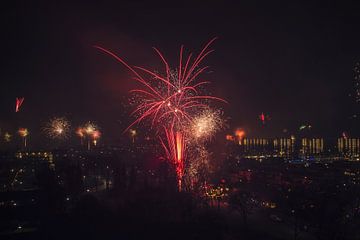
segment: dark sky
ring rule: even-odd
[[[49,117],[66,115],[76,125],[88,120],[96,121],[110,137],[121,133],[123,129],[117,120],[125,121],[126,114],[121,103],[128,90],[135,86],[128,71],[109,57],[98,52],[92,45],[97,44],[113,50],[132,64],[158,67],[160,62],[150,47],[158,47],[175,65],[180,45],[184,44],[187,49],[197,53],[205,42],[215,36],[219,37],[213,47],[217,50],[205,62],[213,70],[202,77],[212,81],[212,92],[228,100],[230,104],[224,108],[232,128],[243,126],[252,134],[270,133],[279,134],[285,127],[292,133],[303,123],[311,124],[315,134],[338,135],[343,129],[355,133],[355,129],[351,129],[348,118],[352,113],[351,102],[348,96],[352,86],[353,76],[352,69],[356,61],[360,61],[360,5],[349,1],[325,2],[307,1],[290,1],[286,4],[274,1],[219,1],[170,1],[166,4],[119,1],[95,4],[86,2],[80,3],[50,2],[42,3],[16,2],[11,6],[3,7],[1,15],[1,68],[0,123],[2,129],[16,129],[19,125],[31,128],[36,132]],[[20,114],[14,114],[14,104],[16,96],[25,96],[25,101]],[[264,128],[258,121],[258,115],[262,112],[268,113],[271,119]]]

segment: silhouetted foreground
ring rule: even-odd
[[[24,225],[21,233],[6,235],[6,238],[15,239],[272,239],[268,236],[255,232],[251,232],[243,227],[241,218],[227,216],[218,208],[205,205],[199,200],[195,201],[188,193],[181,193],[152,189],[148,189],[137,192],[108,193],[98,196],[88,194],[82,195],[79,199],[74,201],[73,206],[68,209],[53,205],[55,200],[50,198],[48,204],[42,204],[19,214],[26,215],[37,223],[37,229],[33,231],[26,231]],[[45,200],[49,195],[43,196]]]

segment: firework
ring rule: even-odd
[[[189,128],[190,131],[189,135],[196,141],[205,141],[211,139],[214,135],[223,125],[223,120],[221,117],[222,114],[220,110],[213,110],[209,108],[203,110],[199,115],[195,116],[191,122],[191,126]]]
[[[94,146],[98,145],[97,144],[97,142],[101,135],[101,132],[98,130],[94,130],[92,133],[91,138],[92,136]]]
[[[302,125],[299,127],[299,131],[301,131],[307,129],[311,129],[312,126],[310,125]]]
[[[87,147],[89,151],[91,147],[91,141],[96,146],[98,138],[100,138],[101,133],[100,132],[98,129],[98,126],[93,123],[89,122],[87,122],[84,126],[80,127],[76,130],[76,134],[80,137],[81,141],[81,145],[83,145],[83,141],[86,137],[87,139]]]
[[[132,138],[132,142],[134,143],[135,142],[135,138],[137,134],[137,131],[134,129],[129,129],[129,133],[131,138]]]
[[[19,136],[23,139],[23,143],[25,148],[27,147],[27,137],[29,134],[29,133],[28,129],[24,128],[19,128],[18,131]]]
[[[135,125],[147,119],[151,123],[151,127],[155,127],[159,130],[164,130],[159,135],[160,141],[164,149],[168,159],[171,160],[176,167],[179,188],[181,191],[181,182],[183,176],[186,156],[188,132],[187,127],[193,125],[194,116],[198,115],[199,111],[209,108],[209,100],[226,101],[220,98],[202,93],[202,89],[209,81],[197,81],[199,75],[208,69],[208,66],[202,67],[199,66],[205,57],[214,51],[209,49],[210,45],[217,39],[215,38],[208,42],[199,54],[192,61],[192,55],[191,53],[186,57],[184,53],[184,47],[181,45],[179,56],[179,63],[177,68],[171,69],[167,61],[163,55],[158,49],[154,48],[164,65],[165,70],[162,75],[157,71],[152,71],[140,66],[131,66],[122,59],[110,51],[98,46],[94,46],[98,49],[113,57],[129,69],[134,75],[134,80],[141,84],[143,88],[133,89],[135,109],[130,115],[135,117],[135,121],[129,125],[125,132],[132,128]]]
[[[264,125],[267,121],[271,120],[270,116],[262,112],[258,117],[262,124]]]
[[[235,139],[233,135],[227,134],[225,137],[227,141],[234,141]]]
[[[77,136],[79,136],[81,144],[82,146],[83,144],[83,140],[85,136],[84,129],[82,127],[78,127],[80,128],[77,128],[76,132],[75,132]]]
[[[259,116],[259,118],[263,125],[264,123],[265,125],[265,117],[264,113],[261,113]]]
[[[15,112],[19,112],[20,110],[21,105],[23,104],[24,98],[23,97],[21,98],[16,98],[16,101]]]
[[[245,135],[245,131],[243,129],[240,128],[236,129],[235,134],[235,135],[240,145],[242,145],[242,140],[244,139]]]
[[[11,141],[12,135],[10,133],[6,132],[5,131],[4,138],[5,143],[6,142],[10,142]]]
[[[62,117],[56,117],[58,118],[53,118],[47,123],[43,129],[44,133],[45,132],[49,138],[56,139],[65,139],[69,136],[70,128],[70,124],[68,120],[66,118]]]
[[[83,126],[84,131],[87,135],[91,135],[95,132],[93,131],[96,131],[97,127],[96,125],[90,122],[89,122],[87,123],[86,123],[84,127]]]

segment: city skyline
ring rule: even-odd
[[[360,236],[360,35],[359,29],[360,3],[353,1],[289,1],[285,2],[263,1],[208,0],[168,2],[125,0],[121,1],[35,1],[13,1],[3,6],[0,22],[2,33],[0,116],[0,236],[5,239],[83,239],[232,240],[305,240],[326,239],[359,240]]]

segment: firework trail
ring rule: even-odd
[[[49,138],[56,139],[64,139],[68,138],[70,130],[70,124],[68,120],[64,117],[58,117],[50,119],[48,123],[46,123],[45,128],[44,126],[43,130],[47,135]]]
[[[220,98],[201,93],[201,89],[210,82],[206,81],[198,81],[199,75],[209,68],[208,66],[200,67],[200,63],[214,50],[209,50],[210,45],[217,39],[215,37],[207,43],[199,54],[195,58],[191,53],[185,57],[183,45],[180,49],[178,66],[174,69],[171,69],[167,60],[159,50],[154,48],[155,51],[160,58],[164,66],[164,73],[161,74],[157,71],[152,71],[144,67],[136,66],[131,66],[118,56],[105,48],[97,46],[94,47],[110,55],[130,70],[135,75],[133,79],[141,84],[143,88],[134,89],[130,92],[135,94],[136,106],[130,116],[135,116],[135,120],[128,127],[125,132],[144,120],[150,120],[151,126],[163,131],[163,136],[159,136],[160,142],[164,149],[168,159],[175,165],[178,179],[179,190],[181,190],[182,177],[184,173],[187,145],[188,131],[187,127],[193,123],[194,117],[198,115],[199,111],[209,108],[209,101],[214,100],[223,102],[227,102]]]
[[[20,110],[21,105],[23,104],[24,98],[24,97],[20,98],[16,98],[16,101],[15,112],[19,112]]]

